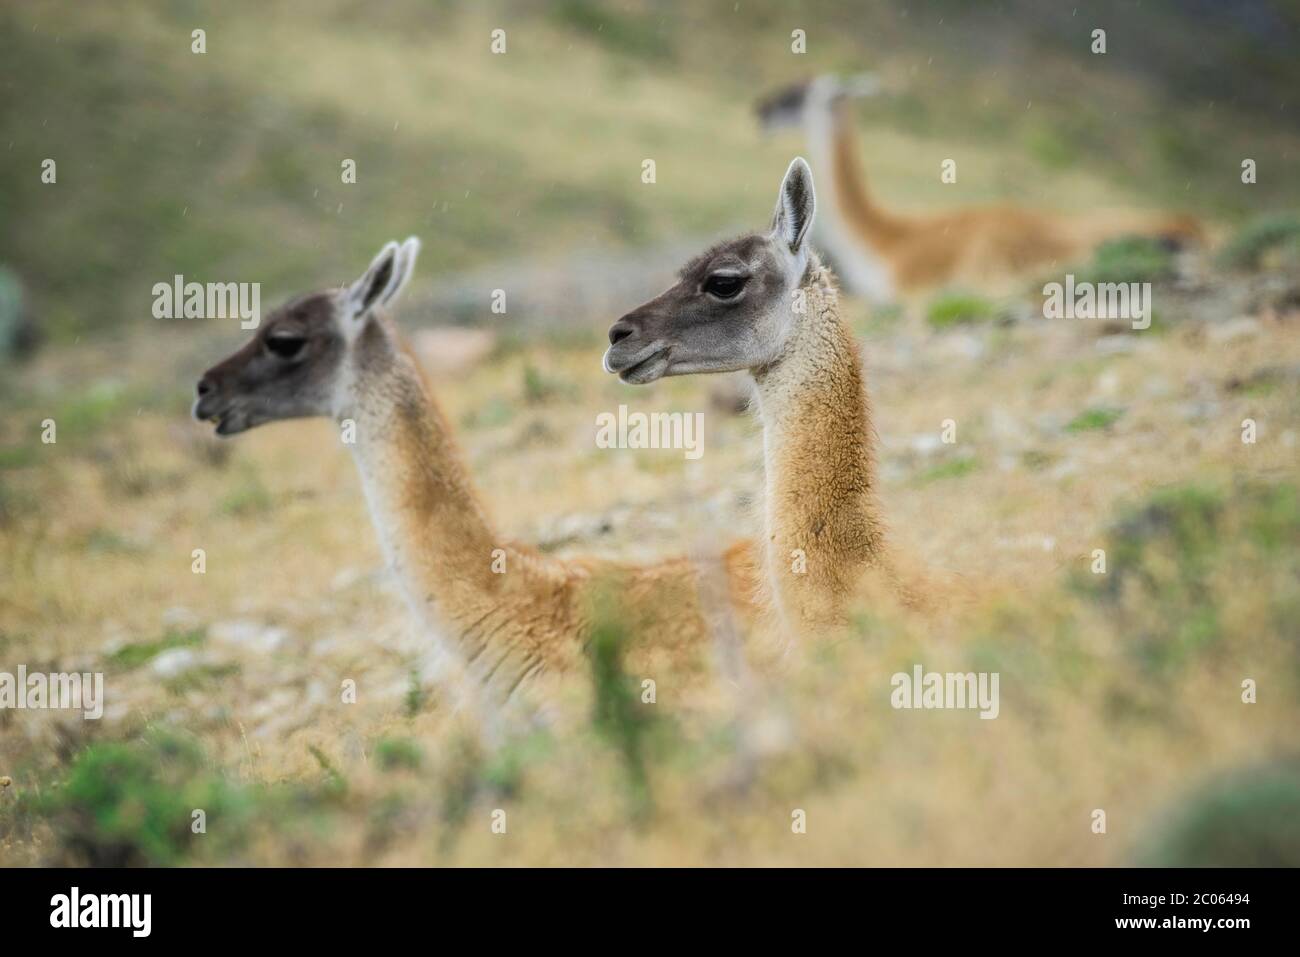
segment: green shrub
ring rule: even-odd
[[[551,15],[561,24],[591,37],[613,52],[628,56],[653,60],[670,58],[673,51],[670,38],[663,28],[662,20],[651,11],[641,14],[619,11],[589,0],[562,0],[551,8]]]
[[[1162,673],[1177,667],[1199,654],[1215,650],[1228,633],[1224,623],[1226,593],[1234,591],[1242,579],[1286,576],[1300,554],[1300,499],[1294,486],[1245,484],[1230,492],[1194,485],[1178,485],[1159,490],[1140,505],[1125,509],[1106,537],[1106,574],[1080,576],[1081,588],[1096,597],[1115,618],[1118,629],[1129,638],[1129,651],[1148,673]],[[1288,627],[1288,601],[1279,597],[1269,621],[1282,634]]]
[[[226,851],[237,841],[250,798],[208,768],[197,745],[189,740],[154,731],[136,742],[92,744],[75,757],[65,780],[37,802],[37,813],[49,820],[59,845],[54,854],[59,863],[93,867],[166,866],[180,863],[195,850],[198,837],[192,828],[194,810],[203,810],[208,830],[220,829],[220,837],[213,836],[214,845]]]
[[[1140,867],[1300,867],[1300,763],[1294,759],[1277,765],[1244,769],[1229,778],[1217,780],[1186,799],[1154,824],[1154,835],[1142,845],[1135,856]]]
[[[1131,236],[1109,240],[1098,246],[1090,263],[1074,272],[1076,283],[1087,281],[1096,284],[1157,282],[1173,278],[1176,274],[1174,254],[1157,240],[1147,237]]]
[[[1289,213],[1264,216],[1254,219],[1239,230],[1235,235],[1220,251],[1218,257],[1221,264],[1229,268],[1246,269],[1257,269],[1269,251],[1282,247],[1293,247],[1300,255],[1300,216]]]

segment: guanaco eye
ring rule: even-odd
[[[716,274],[708,277],[704,284],[704,291],[709,294],[721,299],[731,299],[738,295],[747,281],[747,277],[734,275]]]
[[[267,350],[281,359],[290,359],[294,357],[302,350],[306,341],[304,337],[285,335],[267,337],[265,342]]]

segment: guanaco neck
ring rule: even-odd
[[[840,317],[837,296],[830,273],[814,260],[803,278],[805,313],[791,317],[793,331],[778,360],[753,372],[764,431],[767,580],[774,586],[777,608],[790,626],[839,619],[861,573],[882,561],[884,529],[877,501],[873,427],[861,360],[853,336]]]
[[[818,181],[819,198],[817,223],[814,227],[820,243],[834,260],[837,271],[850,290],[878,302],[888,301],[895,295],[896,283],[889,261],[889,252],[905,234],[904,224],[877,206],[869,194],[859,153],[856,125],[849,104],[842,101],[809,109],[805,116],[805,134],[814,170],[827,171]]]
[[[524,555],[501,541],[475,491],[449,426],[415,363],[386,319],[370,321],[350,354],[338,417],[355,419],[355,441],[351,447],[360,474],[368,507],[388,562],[398,578],[410,608],[461,664],[471,664],[483,652],[484,617],[509,612],[537,582],[539,572],[554,571],[536,556]],[[508,563],[504,574],[493,572],[494,558]]]

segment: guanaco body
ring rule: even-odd
[[[802,129],[822,198],[816,242],[834,262],[837,274],[849,292],[880,302],[921,289],[948,284],[994,285],[1036,270],[1062,268],[1087,258],[1105,240],[1133,235],[1151,237],[1178,247],[1203,242],[1203,228],[1190,216],[1118,211],[1069,214],[1024,208],[1008,204],[960,209],[936,214],[900,214],[882,207],[867,187],[852,99],[877,92],[878,84],[869,74],[843,80],[827,75],[783,89],[763,100],[757,108],[761,126],[769,131],[792,127]]]

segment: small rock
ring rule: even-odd
[[[214,624],[210,631],[210,637],[214,642],[245,647],[253,651],[265,653],[277,650],[284,642],[289,635],[284,628],[268,626],[249,620],[233,620]]]
[[[986,353],[986,343],[982,337],[969,333],[951,333],[940,338],[939,354],[973,360],[981,358]]]
[[[1000,408],[993,407],[987,415],[987,427],[990,435],[1003,447],[1017,448],[1025,442],[1028,436],[1028,429],[1015,417]]]
[[[175,648],[163,652],[153,659],[151,667],[154,673],[160,677],[166,679],[175,678],[199,665],[199,656],[194,650],[187,648]]]
[[[1180,403],[1177,407],[1178,414],[1185,422],[1203,422],[1217,416],[1220,408],[1220,403],[1215,401],[1202,399]]]
[[[942,436],[937,432],[927,432],[914,435],[908,440],[909,449],[918,455],[923,456],[930,456],[940,451],[943,447]]]
[[[1095,400],[1102,400],[1112,398],[1119,392],[1120,381],[1118,373],[1113,369],[1108,369],[1101,374],[1095,382],[1092,395]]]
[[[1060,412],[1048,410],[1041,413],[1035,417],[1034,426],[1041,434],[1051,436],[1058,435],[1064,431],[1066,425],[1069,421],[1069,417]]]
[[[1167,380],[1152,375],[1147,378],[1143,386],[1143,394],[1150,398],[1164,398],[1173,394],[1173,390],[1170,384]]]
[[[1105,355],[1127,354],[1133,352],[1137,346],[1137,341],[1135,337],[1129,334],[1112,334],[1102,336],[1095,341],[1094,347],[1098,353]]]

